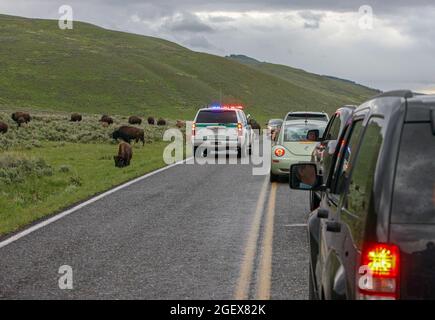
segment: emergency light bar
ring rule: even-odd
[[[224,104],[222,105],[218,104],[214,104],[216,105],[211,105],[207,108],[216,109],[236,109],[243,110],[243,106],[242,105],[230,104]]]

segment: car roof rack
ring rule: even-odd
[[[374,97],[374,98],[391,97],[399,97],[408,99],[413,97],[414,95],[414,93],[410,90],[397,90],[393,91],[388,91],[380,94]]]

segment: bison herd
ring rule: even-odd
[[[144,146],[145,142],[145,137],[144,130],[135,127],[127,126],[122,126],[111,133],[111,137],[116,140],[120,139],[124,141],[119,144],[118,155],[114,157],[116,167],[124,167],[129,165],[132,157],[132,148],[130,144],[133,139],[137,144],[140,140]],[[29,113],[23,112],[14,112],[11,117],[18,127],[22,127],[20,125],[29,123],[32,119]],[[148,117],[147,121],[149,125],[167,126],[166,120],[160,117],[157,121],[152,117]],[[107,115],[103,115],[99,121],[106,127],[112,125],[114,122],[113,118]],[[130,116],[128,119],[128,123],[132,125],[142,125],[142,119],[137,116]],[[78,113],[71,113],[70,122],[81,122],[83,119],[82,115]],[[0,134],[7,133],[9,126],[4,122],[0,121]],[[176,126],[180,128],[184,127],[185,122],[178,120]]]

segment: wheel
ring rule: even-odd
[[[242,148],[241,147],[237,147],[237,158],[241,158],[242,156]]]
[[[271,172],[270,173],[270,182],[274,182],[278,181],[279,176],[274,174]]]
[[[194,146],[193,151],[193,156],[195,159],[197,155],[197,151],[198,147],[196,146]]]

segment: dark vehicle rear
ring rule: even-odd
[[[310,173],[309,166],[315,167],[315,163],[294,165],[291,169],[291,186],[296,189],[313,190],[323,190],[319,208],[311,212],[308,225],[310,250],[310,297],[326,299],[435,299],[435,96],[414,95],[410,92],[389,92],[375,98],[357,108],[347,123],[342,136],[343,142],[335,153],[328,177],[317,175],[312,185],[302,184],[303,178],[298,172]]]

